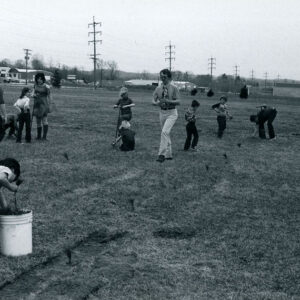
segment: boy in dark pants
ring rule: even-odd
[[[17,109],[19,113],[18,117],[19,123],[19,127],[17,135],[17,139],[16,141],[17,143],[21,143],[22,135],[23,128],[25,123],[26,131],[25,139],[27,143],[31,143],[31,121],[30,106],[30,102],[29,95],[30,91],[29,88],[25,87],[22,91],[20,98],[18,99],[14,105],[16,109]]]
[[[227,97],[223,96],[222,96],[219,103],[212,105],[212,109],[213,109],[217,112],[218,132],[218,138],[222,138],[224,131],[226,128],[226,122],[227,116],[231,121],[232,117],[227,110],[227,104],[226,106],[227,101]]]
[[[192,144],[191,150],[192,150],[196,151],[196,147],[198,142],[199,135],[196,126],[196,118],[195,114],[197,110],[200,105],[198,101],[197,100],[193,100],[191,105],[188,109],[185,114],[185,119],[187,122],[186,128],[187,136],[184,148],[185,151],[189,150],[189,149],[191,145],[191,140]],[[192,136],[193,138],[193,142],[192,140]]]
[[[266,138],[264,123],[267,122],[268,129],[270,141],[276,139],[273,125],[272,124],[277,114],[277,110],[273,107],[268,107],[265,105],[263,105],[259,107],[262,109],[259,111],[257,115],[251,115],[250,117],[250,121],[255,123],[255,129],[253,133],[253,136],[255,136],[257,132],[258,129],[259,133],[259,137],[263,139],[267,139]]]

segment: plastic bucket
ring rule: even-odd
[[[0,250],[1,254],[11,256],[15,256],[26,255],[32,253],[32,211],[30,211],[20,215],[0,215]]]

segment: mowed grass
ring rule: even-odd
[[[185,130],[184,112],[193,98],[183,93],[178,119],[172,131],[173,160],[160,164],[155,161],[160,139],[158,108],[151,105],[152,92],[129,92],[134,102],[132,127],[136,132],[136,151],[124,153],[112,148],[118,111],[111,108],[118,98],[118,92],[86,89],[63,89],[52,91],[57,110],[49,115],[49,142],[19,145],[12,141],[3,141],[0,145],[1,157],[14,157],[20,161],[25,181],[18,196],[19,206],[33,210],[33,254],[19,258],[0,257],[0,285],[13,282],[0,290],[0,299],[8,299],[8,293],[14,300],[35,293],[42,299],[58,299],[62,294],[67,299],[300,299],[299,193],[300,99],[251,98],[244,101],[229,95],[229,108],[234,118],[228,122],[223,140],[216,139],[217,122],[215,113],[210,108],[219,98],[197,97],[201,104],[197,125],[199,132],[199,152],[184,152]],[[274,125],[278,139],[272,142],[251,137],[252,127],[248,116],[256,112],[255,106],[263,103],[274,106],[279,110]],[[67,270],[49,279],[54,270],[61,270],[59,263],[42,267],[44,279],[36,286],[25,280],[27,275],[17,276],[55,256],[64,257],[63,250],[69,247],[73,249],[77,269]],[[124,232],[125,236],[107,243],[76,250],[76,243],[95,231]],[[21,91],[4,85],[7,110],[12,111],[11,105]],[[14,289],[20,279],[25,282],[23,289]],[[88,282],[91,289],[82,293]],[[13,195],[5,191],[8,198],[13,199]],[[35,121],[32,132],[35,137]],[[69,161],[63,156],[68,153]]]

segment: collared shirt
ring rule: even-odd
[[[161,85],[156,88],[153,94],[154,100],[158,100],[157,99],[161,101],[164,99],[173,100],[177,100],[181,97],[180,96],[178,89],[174,84],[170,83],[166,84],[168,85]],[[161,103],[160,107],[163,109],[172,109],[176,107],[175,104],[167,103]]]
[[[28,97],[24,96],[23,98],[19,98],[14,105],[14,106],[19,108],[22,109],[30,109],[30,99]]]

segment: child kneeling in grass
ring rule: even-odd
[[[130,151],[134,150],[135,146],[135,133],[134,131],[130,129],[130,124],[128,121],[124,120],[121,124],[119,130],[121,137],[122,141],[122,145],[120,146],[120,150],[123,151]]]
[[[16,193],[18,190],[18,185],[21,183],[19,178],[20,176],[20,165],[18,161],[13,158],[7,158],[5,159],[0,161],[0,209],[6,210],[8,208],[8,204],[3,193],[2,188],[5,188],[12,192]]]

